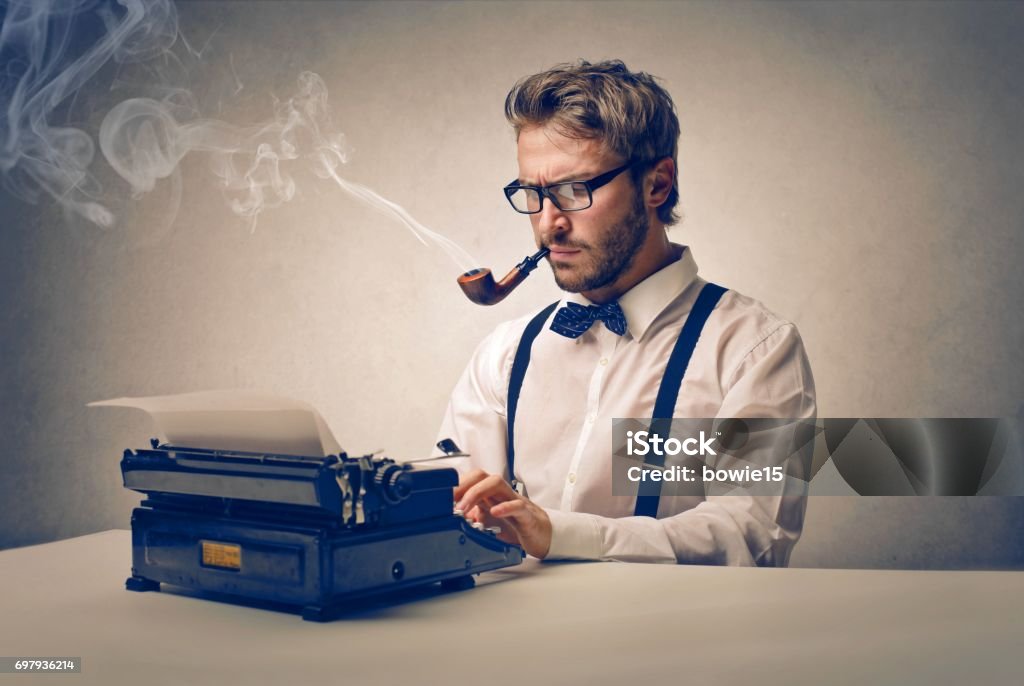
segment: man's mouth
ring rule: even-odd
[[[549,260],[553,262],[559,262],[563,263],[575,261],[578,257],[582,255],[582,251],[578,249],[552,246],[550,249]]]
[[[559,245],[549,245],[547,246],[550,251],[550,257],[554,258],[565,257],[581,253],[582,249],[578,247]]]

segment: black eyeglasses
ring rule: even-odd
[[[638,163],[629,162],[624,165],[585,181],[569,181],[543,186],[520,185],[514,180],[502,190],[514,210],[520,213],[529,214],[540,213],[543,208],[543,200],[546,196],[560,211],[577,211],[589,208],[592,204],[593,192],[607,184],[624,171]]]

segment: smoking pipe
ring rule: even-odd
[[[513,290],[524,281],[531,271],[536,268],[540,260],[550,253],[548,248],[543,248],[531,256],[528,256],[511,270],[501,281],[495,282],[490,268],[480,268],[471,270],[458,277],[458,283],[467,297],[473,302],[480,305],[492,305],[501,301]]]

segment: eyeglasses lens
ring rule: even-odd
[[[591,196],[585,183],[571,182],[570,183],[558,184],[548,187],[549,198],[562,210],[570,210],[585,209],[591,205]],[[508,196],[517,211],[525,213],[538,213],[541,208],[541,195],[535,190],[528,188],[518,188]]]
[[[538,192],[532,189],[520,188],[508,195],[510,200],[517,211],[525,213],[534,213],[539,211],[540,207],[540,196]]]
[[[587,208],[591,202],[591,197],[586,185],[582,183],[567,183],[557,185],[551,189],[552,195],[558,198],[557,204],[564,210],[573,210]]]

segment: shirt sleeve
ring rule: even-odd
[[[506,467],[506,399],[508,382],[516,340],[514,322],[508,322],[501,325],[480,343],[452,392],[442,421],[437,441],[450,437],[468,457],[439,460],[435,463],[455,467],[462,475],[471,469],[479,468],[491,473],[504,474]],[[435,456],[441,452],[435,449]]]
[[[736,565],[741,566],[785,566],[801,532],[806,504],[806,482],[798,478],[786,478],[772,491],[759,490],[757,495],[746,494],[712,495],[692,509],[659,520],[648,517],[609,518],[587,513],[547,510],[552,522],[552,540],[547,559],[589,559],[649,562]],[[813,377],[799,333],[793,325],[784,321],[760,339],[726,378],[726,390],[718,417],[786,418],[815,420],[816,408]],[[809,460],[812,444],[805,444],[790,460]],[[787,473],[804,474],[798,466],[785,465]]]

